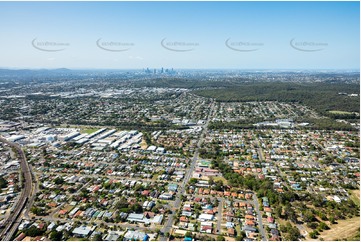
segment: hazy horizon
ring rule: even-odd
[[[80,69],[139,69],[146,68],[205,69],[302,69],[343,69],[360,69],[360,45],[359,2],[0,2],[0,20],[3,24],[0,42],[0,65],[5,68],[34,69],[44,68],[51,69],[57,68]]]
[[[94,68],[90,67],[78,68],[56,67],[52,68],[44,68],[38,67],[40,68],[24,67],[0,67],[0,70],[32,70],[36,71],[47,70],[51,71],[52,70],[59,70],[63,69],[71,71],[89,71],[93,70],[106,71],[139,71],[147,69],[154,70],[154,69],[158,70],[162,68],[169,69],[173,69],[176,71],[234,71],[353,71],[360,72],[360,69],[353,68],[345,69],[340,69],[330,68],[328,69],[324,68],[320,69],[314,68],[275,68],[271,69],[263,68],[205,68],[183,68],[169,67],[165,67],[159,66],[161,67],[154,67],[132,68]]]

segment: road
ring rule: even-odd
[[[257,138],[256,143],[258,147],[257,149],[259,161],[261,161],[261,163],[264,159],[262,148],[259,140]]]
[[[221,224],[222,220],[223,206],[224,201],[223,197],[220,197],[219,200],[218,212],[217,225],[217,234],[221,234]]]
[[[214,112],[215,104],[216,103],[212,102],[207,119],[205,123],[202,127],[203,128],[198,141],[191,164],[177,193],[176,198],[174,204],[173,211],[177,211],[180,207],[182,201],[181,200],[181,196],[185,193],[185,189],[188,182],[192,175],[196,165],[199,158],[199,149],[201,146],[203,142],[204,137],[206,134],[208,129],[207,128],[212,117]],[[163,234],[161,235],[160,240],[163,241],[167,240],[167,238],[165,234],[170,232],[173,223],[175,212],[171,213],[168,218],[162,230]]]
[[[0,137],[0,141],[6,144],[15,149],[19,157],[21,171],[24,176],[24,186],[21,192],[20,197],[18,200],[14,210],[9,216],[6,220],[4,224],[5,228],[0,232],[0,238],[4,241],[10,241],[17,229],[18,225],[22,221],[22,216],[20,216],[23,212],[28,213],[25,211],[30,209],[29,200],[32,196],[33,189],[33,185],[32,174],[28,162],[26,161],[26,157],[20,145],[12,142],[8,141],[2,137]]]
[[[261,212],[259,208],[260,207],[258,201],[256,194],[255,193],[252,197],[252,199],[253,200],[233,199],[234,202],[240,202],[249,203],[253,205],[256,213],[257,213],[257,218],[259,222],[258,221],[259,229],[260,233],[262,237],[262,241],[267,241],[267,239],[268,237],[266,232],[265,231],[262,220]],[[222,216],[219,215],[221,215],[223,210],[224,199],[222,196],[220,199],[219,197],[218,217],[217,226],[218,234],[221,234],[221,221]],[[208,195],[196,195],[193,197],[202,197],[200,198],[208,197],[210,198],[214,196]],[[222,203],[222,207],[221,205]]]
[[[149,227],[145,227],[142,225],[133,224],[123,223],[117,223],[105,222],[101,220],[93,220],[92,219],[91,224],[93,223],[99,226],[103,225],[102,224],[107,226],[110,227],[120,227],[125,229],[144,230],[144,231],[149,230]],[[40,216],[37,216],[36,218],[43,221],[50,222],[70,223],[75,222],[80,222],[80,225],[83,221],[84,223],[84,219],[73,219],[75,218],[70,219],[60,218],[56,218],[52,216],[48,216],[44,217]]]
[[[262,219],[261,212],[259,209],[259,205],[257,196],[254,193],[253,197],[253,201],[257,214],[259,226],[260,233],[261,235],[262,241],[267,241],[268,239],[267,233],[266,233],[264,228],[263,225]],[[256,140],[258,147],[258,153],[259,159],[261,162],[264,161],[264,157],[263,152],[260,141],[257,138],[257,142]]]
[[[262,241],[267,241],[267,234],[264,229],[262,219],[261,212],[259,208],[259,205],[258,200],[256,194],[254,194],[252,198],[252,200],[245,200],[235,199],[232,201],[237,202],[242,202],[249,203],[253,205],[257,214],[257,218],[259,222],[258,221],[259,229],[260,233],[262,237]],[[221,225],[223,208],[224,202],[224,198],[222,197],[220,198],[219,198],[218,217],[217,226],[218,234],[221,234]],[[211,195],[207,196],[203,195],[195,195],[195,197],[212,197]]]
[[[262,241],[267,241],[267,234],[265,232],[263,225],[262,219],[261,212],[259,208],[258,198],[257,198],[256,194],[253,194],[253,203],[257,214],[259,231],[261,235]]]

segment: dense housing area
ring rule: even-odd
[[[31,82],[25,78],[4,77],[0,84],[0,134],[3,140],[0,144],[0,215],[1,235],[10,240],[133,240],[313,240],[359,239],[359,161],[360,157],[359,116],[359,79],[350,73],[327,75],[308,73],[261,73],[195,72],[150,73],[146,71],[120,73],[107,76],[98,73],[46,78],[40,75]],[[28,163],[31,175],[31,190],[18,218],[12,217],[26,182],[21,163]]]

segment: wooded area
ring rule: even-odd
[[[338,93],[359,94],[360,85],[356,84],[351,84],[339,83],[335,84],[325,83],[310,83],[304,84],[296,83],[274,82],[262,83],[245,83],[231,88],[229,87],[214,89],[195,90],[194,93],[201,96],[213,98],[217,101],[224,102],[249,101],[269,101],[292,102],[300,103],[308,106],[314,109],[323,115],[333,118],[353,118],[356,116],[352,114],[335,114],[328,112],[334,110],[349,112],[359,112],[360,102],[359,97],[352,97]]]

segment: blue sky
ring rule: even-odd
[[[170,67],[177,68],[276,69],[360,69],[360,49],[359,2],[0,2],[1,37],[0,42],[0,67],[27,68],[95,68],[126,69]],[[107,51],[98,47],[95,41],[100,39],[98,45],[113,50],[128,49],[125,51]],[[240,51],[229,49],[225,43],[228,38],[228,45]],[[52,42],[50,46],[44,46],[44,42]],[[64,49],[60,51],[43,51]],[[173,51],[169,49],[188,51]]]

